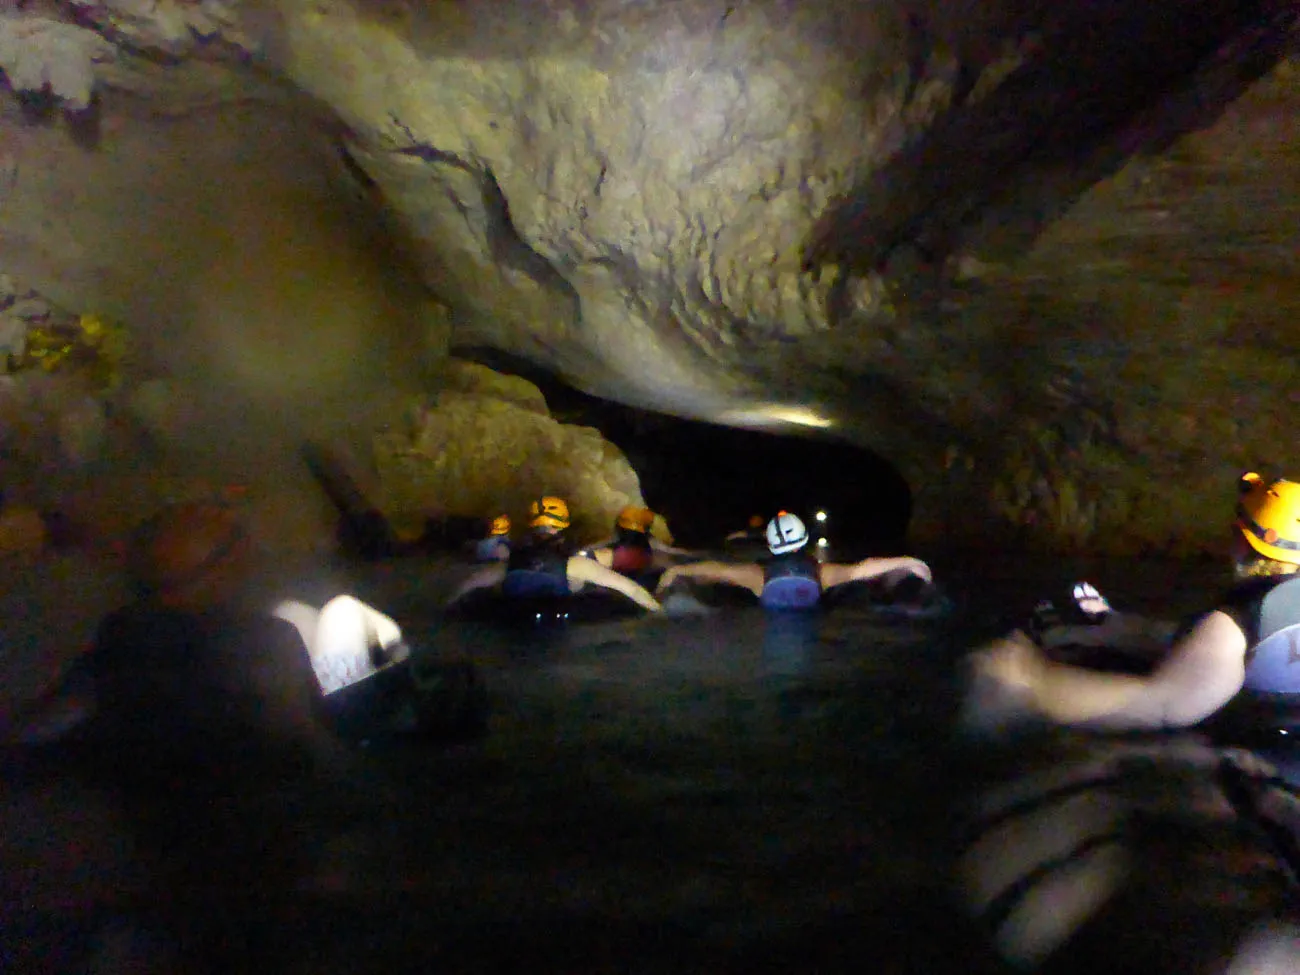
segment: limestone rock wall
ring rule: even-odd
[[[58,113],[32,116],[10,98],[0,99],[0,155],[12,160],[12,179],[0,191],[0,266],[23,291],[35,291],[74,318],[85,311],[126,326],[131,339],[130,359],[122,364],[121,414],[145,413],[157,438],[198,465],[243,476],[296,465],[295,445],[305,436],[367,436],[386,399],[419,387],[425,366],[439,359],[448,339],[444,311],[405,270],[366,194],[315,127],[258,101],[183,106],[175,116],[165,106],[123,94],[111,108],[101,107],[91,143],[74,121]]]
[[[1227,467],[1248,455],[1287,465],[1294,457],[1266,423],[1225,425],[1231,388],[1259,351],[1290,348],[1284,322],[1253,336],[1246,314],[1204,319],[1209,261],[1197,254],[1196,233],[1223,243],[1217,270],[1290,288],[1292,264],[1250,257],[1254,239],[1290,225],[1274,211],[1247,209],[1264,170],[1211,150],[1204,165],[1178,166],[1178,136],[1205,128],[1287,54],[1300,13],[1288,0],[892,2],[533,0],[475,4],[385,0],[80,1],[0,10],[0,69],[25,102],[0,121],[0,262],[72,307],[101,306],[179,349],[194,335],[188,390],[234,390],[218,414],[233,433],[254,430],[269,416],[348,416],[360,396],[356,366],[382,392],[412,358],[401,340],[385,354],[373,334],[500,348],[555,370],[579,387],[629,403],[748,427],[836,429],[892,457],[916,488],[921,523],[999,539],[1020,528],[1054,544],[1159,544],[1193,535],[1182,507],[1162,504],[1146,470],[1175,470],[1189,497],[1209,497]],[[387,219],[380,234],[402,245],[375,269],[371,248],[322,215],[341,198]],[[113,159],[185,155],[156,132],[159,117],[203,130],[178,143],[215,192],[172,177],[186,166],[104,168]],[[1294,142],[1284,109],[1255,105],[1252,122],[1221,120],[1208,138]],[[1276,404],[1291,394],[1285,356],[1274,356],[1247,395]],[[1174,145],[1165,205],[1131,179]],[[214,106],[239,102],[249,143],[203,128]],[[266,180],[273,161],[308,146],[296,164],[310,188]],[[1297,104],[1293,73],[1268,81],[1278,106]],[[1228,436],[1238,446],[1207,463],[1193,453]],[[409,260],[416,289],[396,289],[387,272]],[[232,200],[246,200],[244,219],[213,219]],[[1192,215],[1203,207],[1224,219],[1155,218],[1157,210]],[[283,338],[308,333],[315,357]],[[1293,151],[1268,157],[1289,174]],[[1254,232],[1232,214],[1261,217]]]
[[[554,421],[536,387],[519,378],[503,376],[482,366],[454,359],[449,361],[442,390],[412,405],[405,422],[376,437],[375,452],[384,512],[398,525],[419,524],[429,515],[488,517],[509,512],[516,527],[525,525],[529,503],[545,493],[567,499],[573,520],[572,535],[581,542],[607,538],[619,509],[628,504],[643,505],[637,476],[621,452],[593,429]]]
[[[929,355],[934,383],[949,383],[960,413],[985,419],[983,432],[971,424],[961,448],[946,453],[942,475],[919,482],[918,511],[938,529],[969,535],[994,532],[1054,548],[1221,552],[1235,501],[1235,479],[1245,469],[1300,479],[1300,440],[1295,431],[1300,385],[1300,68],[1287,61],[1228,110],[1215,126],[1180,140],[1161,156],[1138,159],[1090,192],[1019,261],[994,266],[968,266],[966,282],[946,296],[951,305],[947,346]],[[956,496],[964,517],[951,517],[945,492]]]

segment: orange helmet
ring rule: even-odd
[[[619,514],[616,523],[618,527],[630,531],[644,533],[649,531],[654,521],[655,513],[646,507],[625,506]]]
[[[757,529],[764,526],[764,520],[762,516],[755,514],[756,515],[751,515],[748,521],[748,527],[751,529]]]
[[[535,528],[546,528],[554,530],[563,530],[568,528],[570,524],[570,516],[567,504],[563,499],[553,496],[544,496],[530,504],[530,527]]]

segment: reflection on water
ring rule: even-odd
[[[794,677],[806,676],[810,671],[817,644],[818,628],[818,617],[812,613],[795,613],[777,614],[768,614],[765,621],[762,650],[762,670],[765,675],[771,677],[781,676]]]

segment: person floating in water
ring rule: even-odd
[[[473,574],[459,586],[449,603],[454,605],[472,592],[497,587],[503,596],[514,599],[568,597],[590,585],[618,592],[651,612],[662,612],[662,606],[652,594],[639,584],[591,558],[570,553],[570,544],[565,534],[570,524],[569,506],[562,498],[545,496],[531,503],[529,534],[520,544],[514,547],[505,563],[484,567]]]
[[[660,556],[689,556],[691,552],[668,545],[653,537],[651,530],[656,514],[646,507],[626,506],[616,518],[614,538],[588,549],[590,556],[604,566],[622,574],[635,578],[665,566]]]
[[[826,591],[846,583],[882,579],[893,572],[903,576],[915,576],[925,583],[932,582],[931,568],[924,562],[913,557],[870,558],[851,564],[823,563],[805,551],[809,538],[807,528],[798,516],[783,510],[767,524],[766,537],[772,558],[761,562],[732,564],[712,560],[672,567],[666,570],[659,580],[657,591],[661,595],[679,578],[690,578],[713,583],[722,583],[749,589],[757,596],[765,607],[773,609],[809,609],[817,605]]]
[[[1300,488],[1300,484],[1282,479],[1269,482],[1256,473],[1241,477],[1230,555],[1238,583],[1214,608],[1184,624],[1153,671],[1145,675],[1110,673],[1052,662],[1029,635],[1018,629],[981,652],[974,659],[976,676],[1010,692],[1022,709],[1057,723],[1123,730],[1190,727],[1212,716],[1240,697],[1243,709],[1265,704],[1277,722],[1280,711],[1290,710],[1293,725],[1300,728],[1300,668],[1292,665],[1300,659]]]
[[[503,562],[509,560],[511,549],[510,540],[511,520],[507,514],[501,514],[494,518],[490,525],[488,535],[478,541],[475,547],[475,560],[481,562]]]

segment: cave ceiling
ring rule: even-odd
[[[368,210],[420,293],[409,325],[431,349],[490,347],[523,357],[587,391],[632,405],[743,426],[840,432],[888,454],[925,493],[961,489],[1010,522],[1090,533],[1108,520],[1130,524],[1157,502],[1134,481],[1112,499],[1104,488],[1142,469],[1198,471],[1203,482],[1234,466],[1300,461],[1285,423],[1258,420],[1258,412],[1295,403],[1300,75],[1292,58],[1300,15],[1294,2],[931,0],[876,2],[558,0],[485,3],[358,0],[23,2],[0,3],[0,68],[20,102],[0,123],[0,266],[69,301],[113,302],[114,262],[76,238],[77,216],[68,205],[63,230],[36,225],[67,193],[39,171],[65,152],[99,153],[120,127],[180,120],[220,106],[260,106],[254,127],[281,140],[316,138],[355,207]],[[184,317],[159,300],[154,318]]]

